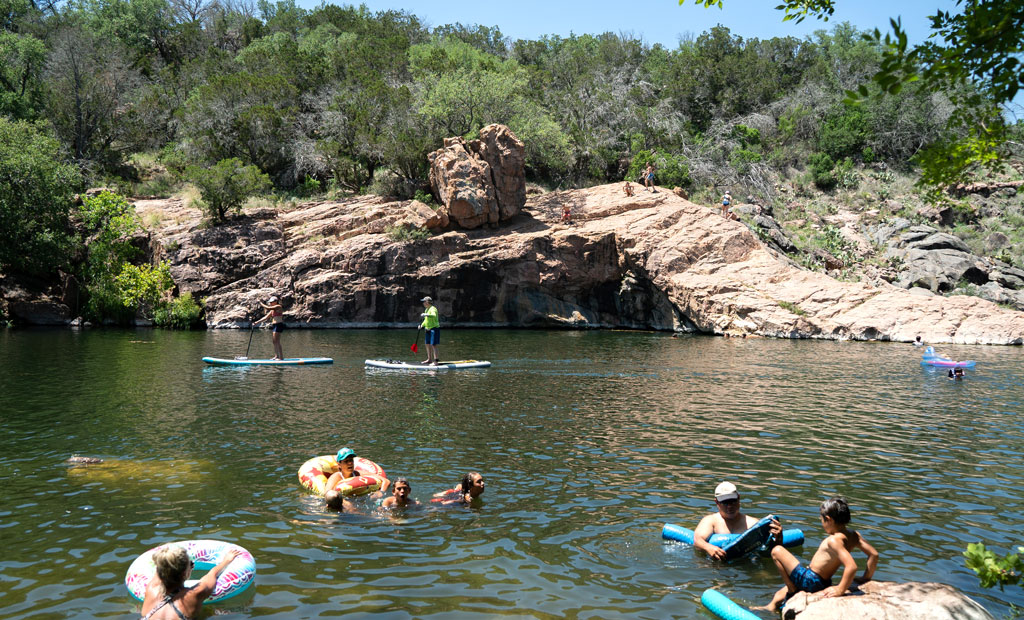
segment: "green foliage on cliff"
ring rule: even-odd
[[[67,265],[68,254],[72,248],[68,220],[73,192],[80,186],[81,179],[76,168],[64,162],[59,144],[39,126],[20,121],[12,121],[0,116],[0,239],[0,270],[14,270],[39,275],[51,275],[56,268]]]
[[[86,196],[78,213],[86,236],[84,243],[86,255],[81,274],[87,298],[83,314],[91,320],[129,323],[138,315],[151,316],[153,310],[164,303],[174,285],[169,272],[169,265],[165,262],[158,265],[136,264],[142,253],[132,242],[132,236],[142,230],[132,206],[122,196],[106,191],[93,196]]]

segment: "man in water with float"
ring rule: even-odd
[[[715,502],[719,512],[705,516],[694,530],[693,538],[695,547],[703,550],[710,555],[713,559],[722,560],[726,559],[726,553],[724,549],[708,542],[708,538],[713,534],[741,534],[758,524],[758,520],[753,517],[743,514],[740,507],[740,496],[735,485],[729,482],[722,482],[715,488]],[[781,543],[782,537],[782,528],[778,520],[773,519],[771,523],[771,538],[777,543]]]
[[[331,474],[327,481],[325,488],[325,500],[328,506],[341,510],[349,508],[345,506],[342,494],[336,488],[345,480],[363,475],[355,469],[354,462],[357,454],[350,447],[344,447],[337,452],[338,471]],[[391,483],[387,478],[382,478],[380,491],[384,492]]]

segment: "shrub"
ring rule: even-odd
[[[423,203],[431,207],[436,210],[438,206],[434,201],[433,195],[431,193],[422,191],[423,190],[417,190],[414,194],[413,199]]]
[[[296,186],[296,192],[299,196],[308,197],[316,195],[320,193],[322,185],[320,181],[315,178],[307,176]]]
[[[156,267],[146,264],[137,266],[125,263],[114,281],[123,306],[145,314],[150,314],[152,309],[162,302],[164,297],[173,287],[173,282],[169,270],[169,263],[163,262]]]
[[[199,205],[214,222],[224,222],[229,211],[239,212],[246,199],[253,195],[267,191],[271,188],[270,178],[253,165],[244,165],[238,158],[228,158],[209,168],[203,168],[196,166],[189,166],[186,170],[187,177],[199,188],[202,198]]]
[[[196,302],[190,293],[185,293],[169,302],[160,306],[154,311],[153,321],[156,325],[162,328],[187,330],[203,326],[203,306]]]
[[[829,191],[835,188],[838,182],[838,179],[834,172],[835,165],[833,159],[828,155],[824,153],[813,153],[810,157],[808,162],[813,183],[823,191]]]
[[[426,229],[409,227],[400,225],[386,228],[386,233],[392,240],[401,242],[406,241],[415,241],[425,239],[431,236],[430,232]]]
[[[818,138],[818,150],[828,155],[835,160],[862,155],[869,131],[867,117],[861,106],[843,106],[841,109],[829,115],[822,124]]]

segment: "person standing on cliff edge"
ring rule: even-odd
[[[436,365],[440,362],[437,350],[440,340],[440,333],[438,313],[437,307],[432,304],[432,299],[429,295],[421,299],[425,310],[421,315],[423,318],[420,328],[425,329],[425,345],[427,349],[428,359],[422,362],[424,364]]]

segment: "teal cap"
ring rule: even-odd
[[[349,457],[356,457],[355,451],[348,447],[344,447],[338,451],[336,459],[339,463]]]

